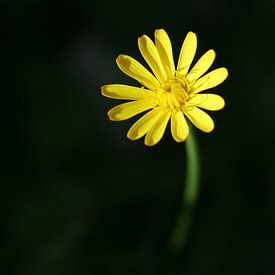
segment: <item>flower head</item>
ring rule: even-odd
[[[190,67],[196,52],[197,44],[197,39],[196,34],[192,32],[188,32],[182,46],[178,60],[177,67],[175,67],[171,42],[166,32],[162,29],[155,30],[155,44],[149,37],[144,35],[138,39],[138,43],[139,49],[143,57],[151,69],[153,74],[137,61],[128,55],[119,55],[116,60],[118,66],[122,72],[138,81],[143,87],[136,87],[119,84],[113,84],[102,86],[102,95],[115,99],[131,100],[129,102],[121,104],[109,110],[108,115],[111,120],[116,121],[125,120],[145,111],[148,111],[132,125],[127,134],[128,139],[135,140],[145,136],[145,144],[149,146],[157,144],[161,139],[164,133],[169,120],[171,120],[171,132],[173,137],[176,142],[184,142],[188,136],[189,128],[186,119],[187,118],[198,128],[204,132],[211,132],[214,128],[214,123],[211,117],[202,109],[214,111],[224,108],[224,101],[222,97],[214,94],[206,93],[200,93],[221,84],[228,77],[228,72],[226,68],[219,68],[205,74],[212,64],[215,58],[215,53],[212,49],[207,51],[197,62],[190,71]]]

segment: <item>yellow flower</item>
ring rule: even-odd
[[[224,101],[222,97],[214,94],[206,93],[199,93],[214,87],[223,82],[228,77],[228,72],[226,68],[218,68],[204,75],[212,64],[215,58],[215,53],[212,49],[207,51],[197,62],[190,71],[189,69],[195,55],[197,44],[197,39],[196,34],[192,32],[188,32],[182,46],[176,70],[174,62],[171,42],[166,32],[162,29],[155,30],[155,44],[148,36],[144,35],[138,39],[138,43],[139,49],[143,57],[151,69],[153,74],[137,61],[128,55],[119,55],[116,60],[118,66],[122,72],[138,81],[143,87],[136,87],[119,84],[106,85],[102,87],[102,95],[115,99],[132,100],[129,102],[121,104],[109,110],[108,115],[110,120],[117,121],[125,120],[145,111],[149,111],[135,122],[127,133],[127,137],[132,140],[137,140],[145,135],[145,144],[149,146],[157,144],[161,139],[164,133],[169,120],[171,119],[171,132],[173,137],[176,142],[184,142],[188,136],[189,130],[186,117],[198,128],[204,132],[211,132],[214,128],[214,123],[211,117],[201,109],[215,111],[224,108]]]

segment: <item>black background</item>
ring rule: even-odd
[[[201,275],[275,274],[273,238],[275,165],[274,156],[274,72],[274,28],[275,4],[274,0],[250,1],[227,0],[135,1],[2,1],[0,7],[2,83],[2,175],[0,196],[2,232],[1,249],[1,274],[35,275],[64,274],[70,275],[103,274],[175,274]],[[201,192],[188,242],[184,250],[176,255],[167,251],[166,242],[177,211],[185,172],[185,145],[174,143],[168,130],[156,148],[145,147],[142,140],[131,142],[126,137],[126,132],[135,119],[121,122],[109,122],[106,111],[119,102],[100,96],[100,86],[109,83],[137,84],[118,70],[114,59],[121,53],[129,54],[144,63],[138,51],[137,38],[145,33],[152,37],[156,28],[165,28],[173,43],[175,58],[187,32],[191,30],[198,34],[197,60],[208,48],[215,48],[217,58],[212,68],[223,66],[229,69],[229,79],[212,91],[226,98],[226,109],[211,114],[217,125],[212,134],[197,133],[200,149],[202,172]]]

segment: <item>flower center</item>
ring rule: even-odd
[[[185,79],[180,79],[175,77],[175,78],[168,81],[160,87],[157,91],[159,99],[159,105],[163,107],[166,107],[172,110],[181,109],[185,106],[187,101],[188,101],[191,89],[188,83]]]

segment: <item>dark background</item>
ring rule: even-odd
[[[274,32],[275,0],[247,1],[232,0],[130,1],[1,1],[0,7],[0,18],[2,79],[2,139],[1,222],[1,274],[35,275],[140,274],[236,275],[241,274],[275,274],[273,231],[274,219],[274,185],[275,181],[274,138],[275,93],[274,84]],[[185,145],[173,142],[169,130],[156,148],[145,147],[142,140],[131,142],[126,137],[126,132],[135,119],[122,122],[109,122],[106,111],[119,102],[100,96],[100,86],[109,83],[138,84],[117,70],[115,57],[122,52],[131,55],[144,63],[138,51],[137,37],[145,33],[152,37],[155,29],[162,27],[166,29],[172,41],[176,58],[186,33],[191,30],[198,34],[198,50],[196,59],[209,48],[216,49],[217,57],[213,67],[226,66],[229,70],[229,78],[220,86],[211,90],[226,98],[226,107],[222,112],[211,113],[216,123],[215,131],[208,135],[196,130],[200,148],[202,175],[201,192],[188,242],[184,250],[176,254],[170,253],[165,246],[177,211],[185,172]]]

